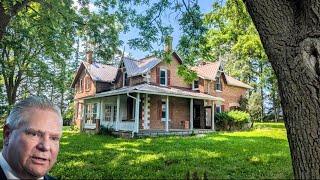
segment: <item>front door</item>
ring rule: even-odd
[[[193,120],[194,118],[193,124],[194,128],[200,128],[200,105],[194,105],[194,108],[193,113],[194,111],[193,116]]]

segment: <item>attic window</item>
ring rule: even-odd
[[[80,79],[79,86],[80,89],[79,90],[80,93],[84,92],[83,91],[83,81],[84,80]]]
[[[165,69],[160,69],[160,85],[165,86],[169,85],[168,84],[167,79],[167,70]]]
[[[198,80],[194,80],[192,86],[193,91],[194,90],[198,90],[199,88],[199,80],[197,79]]]
[[[221,78],[222,77],[217,77],[215,83],[215,90],[220,91],[222,91]]]
[[[128,76],[126,72],[124,72],[123,75],[123,86],[128,86],[129,85],[129,81]]]
[[[91,78],[87,77],[85,79],[85,89],[86,91],[90,91],[91,87],[90,79]]]

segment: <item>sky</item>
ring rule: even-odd
[[[124,55],[129,55],[135,59],[140,59],[145,57],[152,52],[147,52],[130,48],[128,44],[127,45],[128,40],[138,36],[138,32],[137,29],[133,29],[126,33],[126,34],[122,33],[120,34],[120,38],[124,43],[118,48],[125,51]],[[171,24],[174,30],[172,35],[173,39],[173,48],[174,50],[177,45],[181,35],[181,31],[178,24],[178,19],[176,19],[177,13],[173,13],[171,12],[166,14],[163,18],[163,22],[167,24]],[[199,0],[200,9],[202,13],[206,13],[210,12],[211,8],[212,8],[213,0]],[[91,3],[93,2],[89,3],[89,9],[92,11],[97,11],[96,7]],[[77,9],[79,6],[78,1],[74,0],[74,5]],[[143,11],[143,6],[139,9],[138,7],[137,11]],[[80,51],[81,51],[85,48],[81,46]],[[158,44],[154,44],[155,47],[159,46]],[[154,49],[160,49],[160,47],[156,48]],[[163,47],[163,44],[159,45]]]
[[[139,59],[144,57],[151,53],[138,50],[132,49],[131,50],[128,44],[127,45],[128,40],[136,36],[138,36],[138,31],[134,30],[131,30],[131,31],[125,34],[121,33],[120,35],[120,39],[125,42],[124,43],[120,49],[125,49],[125,54],[129,54],[136,59]],[[181,35],[181,30],[179,29],[178,20],[174,17],[177,16],[173,13],[174,14],[166,15],[165,15],[163,20],[167,23],[172,25],[172,26],[174,29],[174,31],[172,35],[173,39],[173,48],[174,50],[177,45]],[[206,13],[210,12],[211,8],[212,8],[213,0],[199,0],[199,2],[200,8],[202,13]],[[154,45],[157,46],[157,44]]]

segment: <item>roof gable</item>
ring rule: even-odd
[[[191,70],[195,71],[198,75],[200,77],[204,79],[213,80],[215,81],[216,77],[218,71],[220,66],[221,66],[221,61],[218,61],[214,62],[205,62],[207,63],[202,65],[196,66],[191,68]]]
[[[80,65],[80,66],[77,71],[77,73],[72,83],[71,87],[74,87],[77,81],[77,80],[81,74],[81,72],[85,69],[88,73],[93,81],[107,82],[111,82],[115,80],[117,73],[118,68],[108,65],[106,65],[98,63],[93,63],[91,64],[87,62],[82,62]]]

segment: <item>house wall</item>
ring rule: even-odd
[[[168,86],[173,86],[185,88],[190,88],[191,90],[191,85],[186,83],[183,79],[183,78],[178,75],[178,67],[180,64],[178,60],[174,57],[173,57],[171,62],[172,63],[168,64],[164,62],[161,62],[151,70],[150,75],[151,76],[150,81],[152,83],[157,84],[157,78],[160,78],[158,77],[157,76],[156,68],[165,68],[169,70],[170,72],[170,85]]]
[[[75,94],[74,99],[80,99],[84,97],[87,97],[94,96],[96,92],[96,85],[92,80],[89,74],[84,70],[83,70],[78,79],[78,80],[75,85],[76,89],[76,90]],[[85,78],[89,77],[87,78],[89,78],[90,88],[91,89],[87,90],[85,88],[85,82],[86,84]],[[82,86],[82,91],[78,91],[77,88],[78,87],[80,86],[80,81],[82,78],[83,88]]]
[[[134,76],[136,77],[131,77],[129,78],[129,82],[130,86],[132,86],[143,83],[144,81],[145,83],[145,78],[141,76]]]
[[[230,110],[230,103],[239,103],[239,102],[241,95],[243,96],[246,94],[247,90],[248,89],[244,88],[233,86],[226,84],[226,81],[223,74],[222,76],[221,82],[222,84],[222,91],[216,90],[215,89],[215,81],[207,80],[203,80],[202,78],[201,84],[199,80],[199,91],[203,93],[209,94],[216,97],[220,97],[224,99],[225,101],[220,104],[224,106],[224,111],[226,111]],[[209,85],[208,87],[207,85],[208,83]]]
[[[109,83],[105,82],[96,82],[96,92],[98,93],[106,91],[108,91],[114,88],[114,84]]]
[[[174,97],[169,97],[169,118],[170,120],[169,125],[169,129],[188,129],[189,127],[186,128],[184,125],[185,123],[189,124],[190,112],[190,108],[189,110],[190,104],[190,99]],[[165,128],[165,121],[161,121],[161,99],[167,97],[163,96],[153,95],[149,95],[150,97],[150,129],[160,129],[164,130]]]

